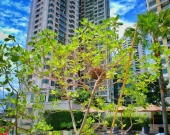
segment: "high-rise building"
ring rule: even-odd
[[[88,20],[95,24],[100,24],[103,22],[101,21],[110,17],[110,13],[109,0],[80,0],[80,7],[79,18],[80,20],[84,18],[88,18]]]
[[[31,39],[31,37],[36,36],[37,33],[46,28],[50,29],[58,34],[58,37],[56,38],[60,43],[67,44],[70,42],[70,36],[71,38],[74,34],[74,29],[78,28],[79,18],[79,0],[32,0],[31,11],[30,16],[28,33],[27,38],[27,44]],[[42,88],[42,93],[46,95],[45,101],[46,103],[51,102],[52,98],[50,94],[50,89],[53,89],[57,87],[57,85],[54,80],[56,79],[50,79],[46,78],[40,79],[36,76],[32,76],[31,78],[34,83],[35,84],[39,87]],[[33,97],[32,93],[27,92],[27,101],[30,102]],[[31,46],[27,46],[27,50],[31,51],[33,49]],[[46,58],[51,59],[51,56],[49,52],[49,54]],[[47,64],[46,66],[45,64],[44,69],[48,68]],[[74,88],[70,88],[71,90],[76,89]],[[48,109],[48,104],[47,107]]]
[[[66,44],[70,42],[70,37],[74,35],[74,28],[75,30],[78,26],[79,18],[79,1],[77,0],[32,0],[31,11],[30,13],[29,26],[27,37],[27,44],[31,39],[31,37],[36,36],[37,33],[46,28],[48,28],[58,34],[58,41],[64,44]],[[27,45],[27,49],[29,50],[32,48],[28,46]]]
[[[110,14],[109,7],[109,0],[56,0],[32,0],[31,11],[30,16],[28,33],[27,38],[27,44],[31,39],[31,37],[36,36],[37,33],[46,28],[50,29],[58,34],[57,40],[62,43],[66,44],[70,42],[70,37],[74,36],[74,29],[78,28],[79,23],[79,19],[86,18],[87,18],[94,23],[97,24],[101,23],[103,19],[105,19],[109,18]],[[34,83],[34,84],[38,85],[38,87],[42,88],[42,93],[46,95],[45,101],[47,105],[47,109],[49,107],[49,103],[52,99],[51,95],[50,94],[50,89],[53,89],[57,87],[57,85],[54,80],[53,78],[53,80],[46,78],[40,79],[36,76],[32,76],[31,78]],[[27,102],[28,102],[32,101],[33,95],[32,93],[27,92]],[[104,93],[102,95],[106,97],[109,97],[109,89],[107,86],[107,92],[102,92],[98,94]],[[27,46],[27,50],[31,51],[34,48],[30,46]],[[77,88],[73,87],[69,89],[75,91],[76,89]],[[50,53],[48,57],[50,60],[51,58]],[[49,68],[46,66],[44,66],[44,68]]]
[[[139,59],[141,59],[145,54],[145,49],[142,44],[138,43],[140,44],[134,46],[135,56]],[[133,68],[134,74],[137,74],[145,72],[144,71],[144,69],[139,67],[140,63],[138,62],[140,61],[134,60],[132,64],[133,64]],[[132,40],[128,38],[126,38],[123,44],[124,48],[126,48],[132,45]]]
[[[158,13],[168,8],[170,8],[170,1],[168,0],[146,0],[147,9],[148,11],[152,11]],[[162,64],[165,66],[162,68],[163,76],[164,78],[167,83],[168,83],[167,88],[170,88],[170,64],[168,60],[170,58],[164,57],[166,56],[161,55],[162,59]],[[160,37],[159,37],[158,41],[159,40],[160,45],[163,45],[169,48],[170,48],[170,35],[167,35],[167,38],[164,38],[164,39]],[[166,100],[170,103],[170,92],[167,92],[167,96]]]

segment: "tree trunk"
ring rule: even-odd
[[[122,89],[121,87],[120,95],[118,101],[117,108],[116,106],[116,111],[115,111],[112,123],[110,131],[110,135],[112,135],[113,130],[114,128],[114,124],[115,124],[118,111],[118,109],[120,106],[121,102],[125,87],[128,76],[130,66],[132,58],[134,47],[137,33],[138,27],[138,25],[137,25],[134,33],[134,37],[132,42],[131,49],[129,53],[128,60],[126,67],[125,76],[123,82]]]
[[[94,97],[95,92],[99,86],[97,86],[101,78],[100,79],[101,75],[96,82],[94,86],[94,88],[91,94],[90,100],[88,105],[87,110],[84,116],[83,121],[80,128],[79,133],[78,135],[81,135],[82,131],[86,121],[87,117],[89,113],[90,108]]]
[[[76,133],[76,135],[77,135],[77,132],[76,123],[74,117],[74,116],[70,102],[70,97],[68,96],[68,101],[69,109],[72,121],[73,125],[74,132]],[[68,94],[68,92],[66,93]]]
[[[165,102],[165,90],[164,86],[165,88],[164,81],[162,71],[162,69],[160,69],[159,83],[160,91],[162,106],[162,115],[164,130],[164,134],[167,135],[168,135],[168,127],[167,116]]]

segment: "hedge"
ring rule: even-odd
[[[46,112],[45,110],[44,116],[46,120],[47,124],[51,125],[53,128],[53,130],[62,130],[65,128],[61,127],[61,123],[70,123],[72,122],[70,112],[67,110],[54,110],[56,111],[47,110]],[[84,115],[84,113],[83,112],[74,110],[73,112],[75,119],[77,128],[78,127],[80,127],[80,125],[83,119]]]
[[[157,124],[163,124],[162,113],[159,112],[155,112],[154,115],[154,123]],[[169,123],[170,125],[170,112],[167,112],[168,125]]]

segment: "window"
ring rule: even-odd
[[[37,14],[36,17],[37,18],[41,15]]]
[[[53,27],[51,26],[47,26],[48,29],[53,30]]]
[[[164,59],[162,59],[161,62],[162,64],[166,64],[166,60]]]
[[[35,24],[39,22],[39,20],[37,20],[36,19]]]
[[[49,13],[48,18],[53,18],[53,16],[54,15],[50,14]]]
[[[54,10],[53,9],[49,9],[49,13],[50,12],[54,13]]]
[[[154,12],[157,12],[157,8],[155,8],[150,11]]]
[[[38,27],[38,25],[37,25],[33,28],[37,29]]]
[[[159,41],[160,45],[163,45],[163,41]]]
[[[37,34],[37,31],[34,31],[34,34]]]
[[[153,1],[149,3],[149,7],[150,7],[156,4],[156,0]]]
[[[73,88],[74,87],[70,86],[69,85],[68,90],[73,90]]]
[[[162,69],[162,73],[165,74],[167,74],[168,73],[167,68],[166,69]]]
[[[48,20],[47,24],[48,23],[49,24],[53,24],[53,21],[52,20]]]
[[[50,58],[45,58],[45,62],[46,61],[50,60]]]
[[[53,7],[55,6],[53,5],[55,4],[51,3],[49,4],[49,8],[50,6]]]
[[[48,65],[44,65],[44,69],[49,69],[51,67]]]
[[[170,45],[170,38],[168,38],[167,41],[167,45]]]
[[[53,81],[51,81],[51,86],[55,86],[55,82]]]
[[[43,78],[42,83],[48,84],[49,82],[49,80],[48,79],[44,79]]]

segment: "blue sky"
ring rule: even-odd
[[[25,47],[26,41],[27,32],[28,28],[29,16],[31,4],[31,0],[0,0],[0,15],[1,19],[0,24],[0,42],[10,34],[14,35],[16,38],[18,43]],[[145,4],[145,0],[110,0],[110,15],[113,16],[114,16],[118,14],[121,16],[120,21],[121,21],[125,24],[119,29],[119,33],[121,37],[122,36],[125,28],[129,26],[133,26],[134,22],[136,21],[137,15],[138,13],[145,12],[146,8]]]

